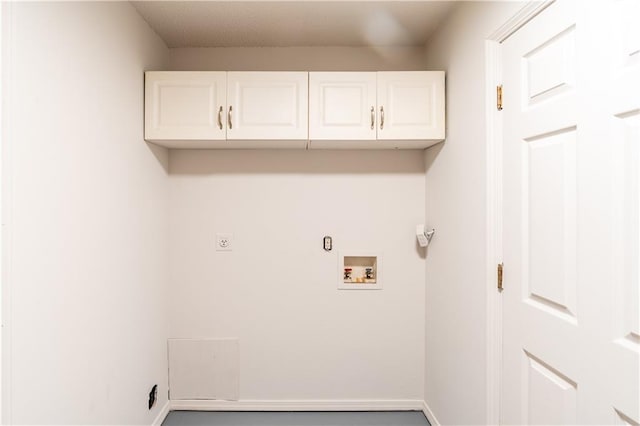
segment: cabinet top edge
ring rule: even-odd
[[[445,74],[445,70],[423,70],[393,71],[369,71],[371,70],[357,71],[352,70],[344,71],[318,71],[306,70],[300,71],[300,70],[270,71],[252,71],[232,70],[218,71],[220,70],[208,71],[181,71],[159,70],[145,70],[144,74],[200,74],[231,73],[254,74],[276,74],[289,73],[294,74],[298,73],[321,74],[333,74],[342,73],[346,74],[348,73],[359,74],[368,73],[377,74],[381,73],[388,74],[416,74],[414,75],[429,73],[440,73]]]

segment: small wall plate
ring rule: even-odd
[[[326,251],[331,251],[332,249],[332,237],[328,236],[324,236],[323,241],[323,249]]]

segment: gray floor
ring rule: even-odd
[[[429,424],[423,413],[418,411],[374,412],[213,412],[191,411],[174,411],[169,413],[162,425],[167,426],[295,426],[424,426]]]

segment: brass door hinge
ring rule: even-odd
[[[497,110],[500,111],[503,109],[503,87],[504,86],[500,85],[496,87],[497,103]]]
[[[497,265],[497,287],[499,291],[503,290],[503,263],[501,263]]]

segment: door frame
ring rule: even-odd
[[[501,425],[502,335],[502,303],[501,293],[497,288],[497,265],[502,262],[503,255],[502,248],[502,210],[503,206],[502,191],[502,175],[503,161],[502,157],[503,137],[502,132],[503,124],[502,115],[497,108],[497,86],[502,85],[502,48],[501,43],[554,2],[556,0],[544,0],[540,1],[529,1],[522,8],[493,31],[485,40],[485,66],[486,174],[486,262],[487,325],[486,404],[486,423],[490,425]]]
[[[12,44],[13,35],[12,2],[0,2],[0,9],[0,323],[0,424],[12,424],[11,409],[11,280],[11,238],[12,186],[11,147],[12,135],[10,106],[12,94],[11,80],[12,72],[12,57],[13,53]]]

